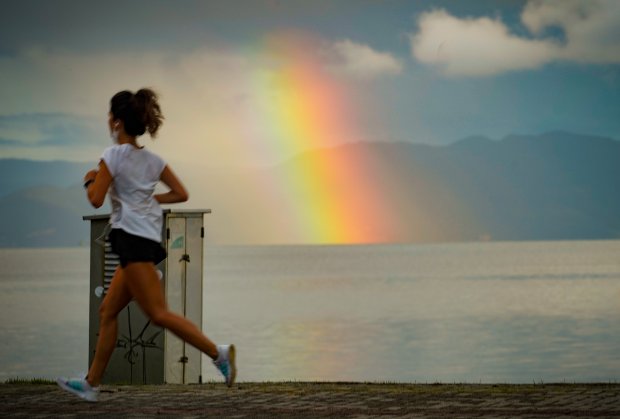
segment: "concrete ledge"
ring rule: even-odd
[[[178,417],[251,417],[255,418],[288,417],[304,418],[325,417],[339,418],[344,417],[451,417],[526,417],[530,418],[585,417],[620,417],[620,384],[536,384],[532,385],[438,384],[324,383],[285,382],[281,383],[240,383],[229,389],[219,382],[199,385],[121,386],[102,386],[99,403],[89,403],[61,390],[56,385],[14,384],[0,384],[0,397],[1,415],[29,417],[82,417],[86,416],[127,417],[173,416]]]

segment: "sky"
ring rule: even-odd
[[[93,161],[109,143],[106,120],[110,97],[119,90],[150,86],[160,93],[166,123],[153,147],[176,162],[220,166],[270,165],[307,149],[358,141],[399,141],[443,145],[475,134],[497,139],[510,134],[533,134],[558,130],[620,138],[620,3],[614,0],[482,1],[411,1],[389,0],[289,1],[267,0],[245,1],[11,1],[3,0],[0,27],[0,156],[44,160],[57,159]],[[321,123],[323,137],[302,142],[291,138]]]
[[[195,206],[211,202],[204,189],[206,170],[230,172],[275,166],[305,151],[365,142],[405,142],[442,146],[473,135],[499,139],[512,134],[534,135],[556,130],[620,139],[620,2],[616,0],[447,0],[425,1],[393,0],[262,0],[178,1],[146,0],[97,2],[64,0],[52,1],[0,1],[0,158],[97,162],[103,149],[112,144],[106,124],[110,98],[118,91],[150,87],[158,92],[165,122],[154,143],[145,137],[140,141],[164,157],[188,183]],[[365,175],[363,167],[370,157],[361,154],[317,161],[309,168],[298,167],[278,179],[268,179],[259,187],[252,205],[263,205],[266,200],[282,202],[273,222],[286,213],[291,218],[290,236],[294,242],[360,242],[388,240],[399,227],[385,224],[387,209],[376,203],[391,199],[372,190],[374,180]],[[239,207],[233,183],[214,186],[232,189],[212,202],[233,212]],[[367,209],[355,223],[347,221],[361,206]],[[236,219],[252,219],[245,210]],[[345,188],[350,193],[345,199],[337,186]],[[265,214],[273,212],[266,204]]]

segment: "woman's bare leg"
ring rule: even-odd
[[[118,267],[115,273],[107,293],[99,309],[99,336],[97,342],[95,354],[87,376],[87,380],[91,386],[98,386],[114,349],[116,347],[117,335],[117,317],[120,312],[131,300],[131,295],[126,284],[127,280],[122,268]]]
[[[165,302],[165,297],[156,271],[152,262],[131,262],[123,270],[126,277],[126,283],[130,293],[147,316],[156,324],[169,330],[183,340],[206,354],[214,360],[219,356],[216,345],[203,334],[194,324],[184,317],[169,311]]]

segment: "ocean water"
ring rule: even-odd
[[[620,241],[570,241],[562,242],[502,242],[414,245],[296,246],[205,246],[203,330],[217,343],[235,342],[238,353],[239,381],[290,380],[350,381],[527,383],[536,382],[618,382],[620,376]],[[88,332],[89,251],[85,248],[62,249],[0,249],[0,380],[77,374],[87,370]],[[208,379],[220,380],[205,356],[202,375]]]

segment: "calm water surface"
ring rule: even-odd
[[[238,347],[239,381],[284,380],[324,380],[446,382],[619,381],[620,370],[620,241],[578,241],[570,242],[512,242],[427,245],[207,247],[205,253],[204,331],[216,342],[234,342]],[[88,331],[89,251],[84,248],[67,249],[0,249],[0,381],[12,377],[53,377],[87,371]],[[220,380],[204,357],[204,377]]]

